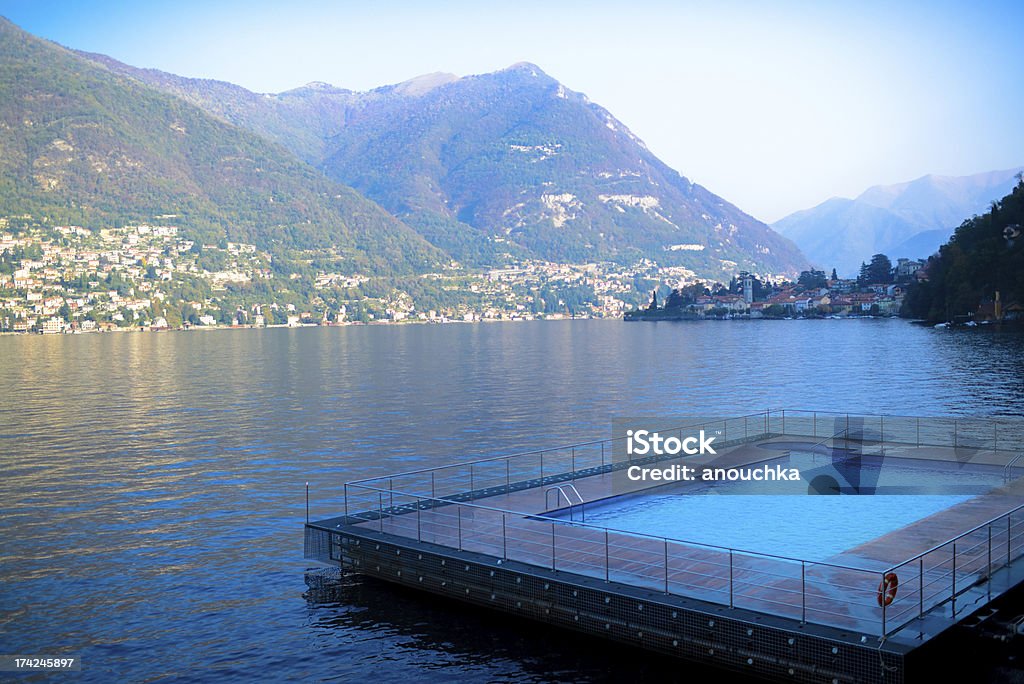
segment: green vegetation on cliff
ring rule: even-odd
[[[1024,235],[1021,228],[1024,224],[1024,180],[1018,179],[1018,183],[1009,195],[991,205],[989,212],[964,221],[947,244],[941,247],[938,254],[930,259],[927,268],[927,280],[910,286],[905,300],[903,313],[908,316],[933,321],[953,320],[959,317],[988,316],[988,310],[994,311],[993,301],[998,291],[1001,309],[1005,313],[1024,303]]]

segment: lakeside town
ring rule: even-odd
[[[813,269],[801,272],[796,282],[780,281],[763,281],[756,275],[742,272],[727,285],[717,284],[710,286],[700,283],[674,288],[659,303],[659,292],[654,291],[649,306],[625,313],[626,320],[766,318],[836,318],[871,316],[892,317],[900,315],[905,293],[910,282],[927,280],[926,261],[900,258],[894,266],[885,255],[875,254],[870,263],[863,263],[858,278],[839,278],[834,268],[830,277],[824,271]]]
[[[572,264],[526,261],[504,268],[474,271],[452,263],[445,271],[406,278],[406,284],[387,279],[317,270],[310,259],[309,268],[285,273],[276,268],[272,257],[251,244],[226,242],[208,246],[182,237],[175,225],[138,225],[92,231],[76,226],[45,227],[34,225],[12,229],[8,219],[0,219],[0,332],[53,334],[103,331],[361,324],[365,323],[458,322],[576,318],[624,318],[628,320],[880,316],[898,316],[908,282],[926,277],[923,261],[900,259],[894,266],[881,254],[865,265],[859,278],[844,279],[818,270],[803,271],[796,282],[743,272],[726,284],[707,282],[683,267],[664,267],[645,259],[630,267],[607,263]],[[642,303],[653,292],[649,305]]]
[[[628,268],[613,264],[562,264],[527,260],[506,268],[474,272],[453,263],[443,271],[399,279],[337,273],[318,268],[313,258],[280,267],[269,254],[250,244],[223,241],[213,246],[184,238],[174,225],[138,225],[92,231],[76,226],[15,225],[10,219],[0,219],[0,332],[52,334],[95,331],[393,323],[619,317],[642,301],[642,293],[666,278],[684,282],[693,273],[681,268],[661,268],[647,260]]]

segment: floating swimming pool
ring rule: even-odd
[[[625,463],[614,459],[616,438],[381,476],[344,485],[344,514],[305,524],[305,556],[404,586],[662,653],[781,681],[890,683],[934,678],[922,675],[938,650],[921,646],[1020,583],[1020,565],[1024,560],[1024,511],[1018,482],[1008,482],[1024,430],[986,419],[923,419],[839,414],[770,411],[699,425],[723,437],[710,468],[726,473],[719,481],[666,482],[661,476],[681,470],[678,458],[644,458]],[[842,416],[842,424],[872,426],[860,439],[821,438],[829,416]],[[554,489],[562,501],[578,503],[553,521],[548,514]],[[766,481],[768,468],[800,471],[797,481]],[[729,474],[741,469],[764,471],[762,480],[741,480]],[[970,610],[947,608],[961,597]],[[586,524],[580,524],[580,502],[585,502]],[[633,467],[651,477],[630,476]],[[810,490],[839,495],[807,495]]]
[[[864,494],[808,495],[808,481],[767,483],[750,481],[694,483],[661,487],[638,494],[621,495],[586,505],[586,523],[622,531],[819,562],[968,500],[1004,482],[998,469],[960,466],[916,461],[912,464],[889,461],[835,465],[818,455],[796,453],[767,463],[800,468],[802,475],[832,477],[845,493],[860,487]],[[570,515],[567,510],[552,515],[569,521]]]

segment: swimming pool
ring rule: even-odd
[[[804,473],[834,477],[844,492],[852,490],[851,480],[873,494],[808,495],[808,481],[772,483],[772,494],[763,494],[762,482],[717,482],[667,486],[637,494],[616,496],[586,505],[586,523],[611,529],[819,562],[968,500],[1004,482],[998,469],[888,460],[835,467],[819,455],[793,453],[790,457],[769,461],[799,468]],[[557,511],[552,516],[569,520],[569,511]]]

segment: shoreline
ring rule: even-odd
[[[901,320],[917,326],[953,330],[985,330],[1024,329],[1024,321],[985,321],[972,325],[961,323],[941,322],[937,323],[897,316],[879,316],[866,315],[860,316],[792,317],[785,318],[771,317],[753,318],[746,316],[728,318],[702,317],[687,318],[667,317],[569,317],[551,318],[481,319],[470,321],[460,319],[383,321],[364,322],[358,321],[326,324],[310,323],[295,325],[279,324],[259,326],[253,325],[234,325],[196,326],[176,328],[115,328],[84,331],[66,331],[58,333],[0,331],[0,337],[57,337],[100,334],[209,332],[231,330],[253,330],[319,328],[374,326],[439,325],[455,324],[459,325],[596,320],[614,320],[624,322],[651,322],[692,323],[710,321],[723,322],[778,321],[813,321],[836,320],[848,321],[881,320]]]
[[[578,316],[551,318],[480,319],[469,321],[460,319],[428,320],[376,321],[367,322],[357,321],[325,324],[317,323],[308,323],[296,325],[278,324],[258,326],[254,325],[229,325],[152,328],[141,327],[100,329],[85,331],[65,331],[57,333],[46,333],[35,331],[0,331],[0,337],[13,336],[57,337],[114,333],[136,333],[205,332],[235,330],[291,329],[378,326],[433,325],[457,324],[462,325],[501,323],[545,322],[585,320],[622,320],[622,317],[600,317]]]

